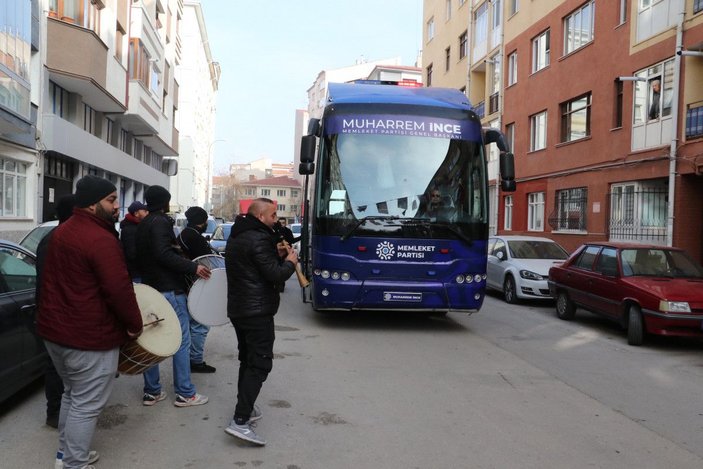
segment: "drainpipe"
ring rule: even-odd
[[[685,17],[685,1],[679,0],[680,9],[679,18],[677,23],[676,38],[676,53],[674,55],[674,72],[672,104],[672,136],[670,144],[669,159],[668,194],[667,225],[666,241],[668,246],[673,246],[674,219],[675,213],[676,164],[679,130],[678,126],[679,116],[679,108],[681,65],[681,57],[680,53],[683,48],[683,25]]]

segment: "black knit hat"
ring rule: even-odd
[[[194,225],[198,225],[202,224],[206,222],[208,218],[207,212],[202,208],[197,206],[193,206],[186,210],[185,215],[189,223]]]
[[[149,187],[144,194],[146,203],[149,211],[167,210],[169,203],[171,199],[171,195],[168,190],[163,187],[158,185],[154,185]]]
[[[84,208],[97,203],[110,194],[116,191],[116,187],[113,183],[106,179],[91,175],[86,175],[77,182],[75,196],[75,205],[80,208]]]
[[[75,197],[72,193],[61,197],[58,201],[55,208],[56,216],[59,222],[59,223],[63,223],[72,215],[75,204]]]

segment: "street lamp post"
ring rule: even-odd
[[[218,142],[223,142],[227,139],[216,139],[211,142],[208,147],[208,166],[207,177],[206,194],[205,209],[209,214],[212,209],[212,204],[211,200],[212,196],[212,169],[213,165],[212,156],[212,148],[214,144]]]

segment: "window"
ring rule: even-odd
[[[49,0],[49,16],[92,30],[100,35],[100,8],[94,0]]]
[[[459,36],[459,58],[460,60],[467,56],[468,52],[468,33],[469,32],[465,31]]]
[[[512,52],[508,57],[507,71],[508,75],[508,86],[514,85],[517,81],[517,52]]]
[[[445,0],[445,17],[448,22],[451,18],[452,14],[452,1],[450,0]]]
[[[587,188],[575,188],[571,189],[561,190],[556,192],[556,199],[555,210],[549,220],[550,226],[555,230],[569,230],[586,231]]]
[[[501,83],[501,73],[502,71],[501,58],[500,54],[496,54],[488,60],[491,64],[491,69],[489,88],[491,94],[489,98],[489,114],[498,112],[499,108],[499,94]]]
[[[619,24],[624,24],[627,20],[627,5],[629,2],[629,0],[620,0],[619,15]]]
[[[699,106],[695,107],[689,107],[686,114],[686,139],[693,138],[703,136],[703,106]]]
[[[428,21],[426,25],[427,41],[427,42],[431,41],[434,37],[435,32],[434,19],[433,17],[428,20]]]
[[[68,91],[62,88],[58,85],[51,81],[49,83],[49,90],[51,98],[52,106],[52,113],[60,117],[64,118],[68,118],[68,107],[69,95]]]
[[[550,62],[550,31],[547,30],[532,40],[532,73],[536,72],[548,66]]]
[[[644,80],[634,82],[634,107],[633,124],[636,125],[671,117],[671,109],[673,97],[674,67],[674,59],[669,60],[652,66],[635,74],[639,78]]]
[[[261,196],[270,196],[270,189],[261,189]]]
[[[474,14],[475,28],[474,39],[476,44],[483,43],[487,41],[488,33],[488,2],[484,2],[481,6],[478,7]]]
[[[277,211],[283,212],[286,211],[286,205],[284,204],[278,204],[277,207]]]
[[[250,196],[255,196],[256,194],[256,189],[254,188],[246,188],[245,191],[245,195]]]
[[[124,129],[120,129],[120,131],[118,139],[118,148],[125,153],[128,153],[129,145],[129,135],[128,131]]]
[[[530,117],[530,130],[531,134],[530,141],[530,151],[537,151],[546,148],[547,116],[547,112],[543,111]]]
[[[298,206],[296,205],[290,205],[290,212],[298,214]]]
[[[613,127],[618,128],[622,127],[623,123],[623,110],[624,86],[622,81],[616,79],[615,84],[615,95],[614,118]]]
[[[592,270],[595,259],[597,255],[600,250],[600,246],[588,246],[580,253],[578,259],[574,263],[576,267],[588,270]]]
[[[591,105],[591,93],[588,93],[568,102],[561,104],[561,142],[568,142],[584,138],[590,135]]]
[[[604,247],[602,250],[597,262],[594,270],[601,273],[605,275],[613,276],[617,275],[617,250],[614,248]]]
[[[528,231],[544,231],[544,193],[542,192],[528,194]]]
[[[10,159],[0,159],[0,217],[23,217],[27,216],[27,180],[28,164]]]
[[[7,0],[0,2],[0,108],[5,108],[20,115],[27,121],[31,121],[31,98],[30,71],[31,49],[31,2],[27,1]]]
[[[493,3],[493,21],[492,26],[495,31],[500,28],[502,24],[502,9],[501,0],[493,0],[492,5]]]
[[[513,15],[519,11],[519,0],[508,0],[509,15]]]
[[[284,189],[278,189],[277,192],[277,196],[280,197],[286,197],[286,192],[288,192]]]
[[[661,180],[633,182],[616,184],[612,186],[610,194],[610,219],[608,224],[610,240],[632,240],[657,244],[666,240],[667,203],[668,189],[665,181]]]
[[[450,55],[451,57],[450,51],[450,47],[447,47],[445,50],[445,71],[449,71],[450,67]]]
[[[291,198],[295,198],[299,197],[299,191],[296,189],[291,189]]]
[[[87,132],[94,135],[96,126],[96,112],[93,108],[88,105],[84,103],[83,128]]]
[[[426,68],[426,84],[428,87],[432,85],[432,78],[433,68],[433,64],[429,64]]]
[[[504,199],[504,230],[508,231],[512,231],[512,220],[513,200],[513,196],[506,196]]]
[[[140,80],[145,87],[148,87],[150,83],[150,74],[151,66],[149,61],[150,57],[143,44],[139,38],[133,38],[130,40],[129,59],[129,69],[131,72],[130,78],[136,80]]]
[[[703,11],[703,0],[694,0],[693,8],[693,12],[694,14]]]
[[[514,152],[515,130],[515,123],[511,123],[506,125],[505,136],[511,152]]]
[[[564,55],[568,54],[580,48],[593,40],[594,30],[594,2],[590,1],[564,19]]]
[[[159,90],[160,84],[161,86],[160,74],[154,63],[151,68],[150,75],[150,88],[152,92],[156,95],[160,95]]]

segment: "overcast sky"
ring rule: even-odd
[[[247,0],[201,0],[208,32],[213,59],[221,64],[222,74],[217,98],[216,139],[226,140],[213,145],[216,175],[227,168],[230,163],[243,163],[264,157],[283,163],[293,161],[295,109],[307,109],[307,91],[321,70],[350,66],[362,57],[369,61],[400,57],[404,66],[414,66],[422,38],[422,0]]]

